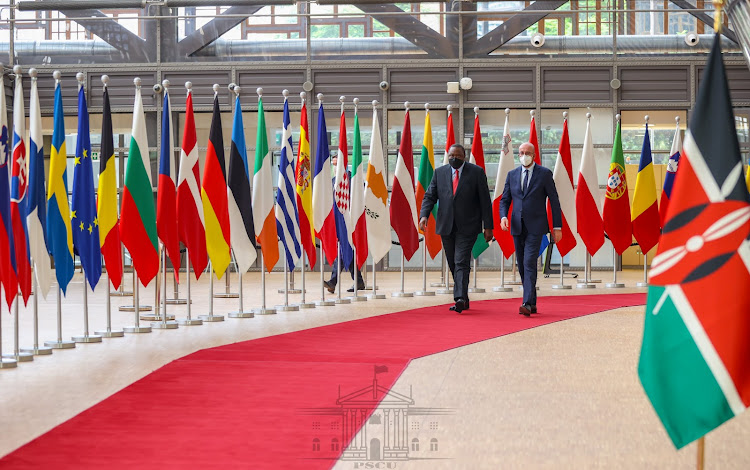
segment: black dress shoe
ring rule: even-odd
[[[531,311],[527,305],[527,304],[523,303],[519,308],[519,314],[521,314],[527,317],[529,317],[531,313]]]
[[[537,313],[537,308],[535,304],[526,304],[528,309],[529,309],[530,313],[535,314]]]
[[[453,309],[455,311],[459,314],[464,310],[466,310],[466,301],[462,299],[458,299],[460,300],[457,300]]]
[[[365,286],[364,284],[360,284],[357,286],[357,290],[360,291],[365,290]],[[353,286],[348,289],[347,288],[347,292],[354,292],[354,288]]]
[[[335,293],[335,289],[336,285],[330,281],[325,281],[324,279],[323,284],[325,286],[329,293]]]

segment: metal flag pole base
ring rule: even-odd
[[[607,288],[624,288],[625,286],[625,284],[623,283],[619,283],[615,282],[613,283],[606,283],[605,286]]]
[[[106,295],[106,311],[107,325],[106,330],[96,331],[95,330],[95,334],[103,338],[124,337],[124,331],[120,330],[112,330],[111,325],[111,304],[110,299],[111,293],[109,289],[109,278],[108,276]]]
[[[433,291],[417,291],[413,294],[416,296],[435,296],[435,292]]]
[[[401,263],[401,287],[400,291],[391,294],[392,297],[403,298],[409,298],[415,295],[411,292],[405,292],[404,288],[405,280],[405,260],[402,252]]]
[[[320,300],[314,302],[316,306],[333,306],[336,304],[332,301],[326,300],[325,293],[325,286],[323,283],[325,279],[325,273],[324,268],[325,264],[323,254],[322,242],[321,241],[320,250],[320,269],[321,291],[321,296]]]
[[[274,307],[275,310],[280,312],[289,311],[299,311],[300,306],[296,305],[290,305],[278,305]]]
[[[500,281],[500,285],[493,288],[493,292],[508,292],[512,291],[512,288],[505,285],[505,260],[504,255],[501,249],[500,260],[500,266],[501,272]]]
[[[361,302],[366,301],[368,300],[366,296],[358,295],[357,291],[356,293],[355,291],[355,295],[350,296],[347,298],[351,300],[351,302]]]
[[[446,269],[446,260],[444,252],[443,251],[443,255],[441,258],[441,280],[438,282],[434,282],[430,283],[431,288],[432,287],[443,287],[443,288],[447,287],[446,278],[445,279]]]
[[[254,313],[251,311],[235,311],[227,314],[228,318],[254,318]]]
[[[301,264],[301,277],[302,277],[301,281],[302,285],[300,291],[302,295],[300,303],[296,304],[300,309],[308,309],[315,308],[315,304],[311,302],[307,302],[305,298],[306,289],[305,286],[305,264],[307,256],[304,252]],[[312,271],[312,265],[311,268]]]
[[[187,303],[187,299],[179,298],[179,292],[177,280],[176,278],[173,278],[173,286],[174,298],[166,299],[166,304],[171,305],[184,305]],[[188,267],[188,276],[189,274],[189,265]]]
[[[186,299],[179,298],[175,298],[173,299],[167,299],[166,302],[169,305],[184,305],[188,302],[187,301]]]
[[[34,360],[34,355],[30,353],[23,352],[19,352],[17,356],[15,353],[7,353],[2,356],[4,360],[11,359],[15,362],[30,362]]]
[[[315,305],[319,307],[322,306],[334,306],[335,304],[335,302],[334,301],[326,300],[317,300],[316,302],[315,300]]]
[[[351,299],[343,297],[342,298],[338,298],[333,302],[336,304],[349,304],[351,303]]]
[[[96,335],[77,335],[79,336],[74,336],[73,335],[72,340],[77,343],[98,343],[102,342],[102,336]]]
[[[252,312],[257,315],[272,315],[276,314],[276,309],[266,307],[266,288],[265,284],[266,268],[264,262],[263,251],[261,250],[260,256],[261,280],[261,291],[262,297],[261,308],[253,309]]]
[[[1,356],[7,359],[13,359],[17,362],[30,362],[34,360],[34,355],[29,353],[21,352],[19,349],[19,308],[20,294],[15,298],[14,313],[14,353],[4,354]]]
[[[177,322],[180,326],[195,326],[202,325],[203,321],[200,319],[189,319],[185,318],[183,319],[178,319]]]
[[[278,288],[277,293],[282,294],[288,293],[289,294],[301,294],[302,290],[300,289],[291,289],[291,288],[288,290],[283,289],[279,289]]]
[[[61,294],[61,290],[58,286],[57,293],[57,341],[46,341],[44,345],[53,349],[70,349],[75,348],[75,342],[62,339],[62,323]]]
[[[214,315],[213,312],[214,287],[214,274],[212,271],[212,266],[209,270],[210,281],[209,304],[209,313],[205,315],[200,315],[199,318],[204,322],[220,322],[224,321],[224,315]]]
[[[39,346],[38,347],[32,348],[21,348],[20,352],[24,353],[28,353],[36,356],[43,355],[51,355],[53,350],[49,347]]]
[[[516,259],[516,255],[517,254],[513,253],[512,258],[512,269],[513,277],[511,281],[505,283],[512,286],[517,285],[522,285],[522,281],[518,280],[516,280],[516,272],[517,266]]]
[[[283,312],[288,311],[299,311],[299,307],[296,305],[290,305],[288,297],[291,292],[289,281],[288,270],[288,261],[285,254],[284,256],[284,283],[285,287],[282,292],[279,292],[284,294],[284,304],[275,306],[275,310]]]
[[[34,355],[48,355],[52,354],[52,348],[39,346],[38,337],[38,297],[34,295],[33,302],[33,314],[34,330],[33,337],[34,339],[32,348],[21,348],[20,351]],[[32,274],[33,287],[36,291],[37,287],[36,281],[36,276]]]
[[[572,286],[570,285],[560,284],[562,285],[554,285],[550,287],[553,289],[572,289]]]
[[[102,342],[102,337],[98,335],[89,335],[88,308],[88,284],[85,276],[84,275],[83,284],[83,303],[84,325],[84,334],[82,335],[73,336],[71,339],[77,343],[98,343]]]
[[[160,321],[162,320],[162,316],[160,314],[156,313],[147,313],[143,314],[140,314],[139,316],[141,320],[148,321]],[[167,321],[171,321],[176,319],[174,314],[167,314]]]
[[[136,309],[134,305],[127,305],[118,307],[119,312],[120,311],[127,312],[134,312]],[[152,310],[152,306],[148,305],[142,305],[138,306],[138,312],[145,311],[150,311]]]
[[[6,369],[15,368],[17,367],[17,363],[18,362],[13,359],[7,359],[4,358],[0,359],[0,369]]]
[[[422,282],[423,286],[422,290],[414,292],[414,296],[433,296],[436,294],[432,291],[428,291],[426,287],[427,286],[426,277],[426,268],[427,252],[426,241],[423,236],[422,243]]]
[[[151,326],[145,327],[140,326],[139,311],[139,286],[136,280],[136,274],[134,270],[134,292],[133,296],[135,317],[134,318],[134,326],[124,327],[124,332],[129,333],[151,333],[152,331]]]
[[[553,284],[552,289],[561,289],[563,290],[568,289],[572,289],[572,285],[565,285],[564,282],[564,262],[562,254],[561,253],[560,268],[560,284],[554,285]]]
[[[159,321],[155,321],[151,322],[151,328],[154,329],[177,329],[179,326],[178,322],[174,321],[170,321],[164,322],[160,320]],[[166,317],[169,318],[169,316]]]
[[[215,293],[214,296],[216,298],[239,298],[239,293],[234,293],[230,292],[230,271],[227,267],[225,282],[225,292],[221,293]]]
[[[182,319],[177,320],[177,323],[182,326],[195,326],[202,325],[203,321],[199,319],[193,319],[191,315],[191,310],[192,302],[191,298],[190,281],[191,274],[190,263],[190,259],[188,255],[188,250],[186,249],[185,259],[187,260],[186,265],[186,273],[185,277],[186,281],[186,301],[187,317]]]
[[[497,286],[492,288],[493,292],[508,292],[512,291],[512,288],[503,286]]]

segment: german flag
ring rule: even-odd
[[[205,221],[207,251],[211,262],[212,269],[220,280],[231,260],[230,249],[230,224],[229,220],[225,162],[221,119],[218,101],[218,93],[215,93],[212,121],[211,123],[203,177],[203,184],[201,192]]]

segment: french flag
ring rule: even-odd
[[[333,263],[337,255],[337,238],[335,220],[333,209],[333,185],[331,175],[331,163],[325,119],[322,100],[322,95],[318,95],[320,100],[318,118],[317,149],[315,160],[315,167],[313,175],[313,221],[316,234],[321,241],[322,247],[329,264]]]
[[[165,79],[165,87],[162,120],[161,149],[159,168],[157,203],[157,233],[165,248],[167,254],[173,265],[175,278],[179,278],[180,254],[177,221],[176,185],[175,181],[176,173],[174,158],[174,135],[172,126],[171,105],[168,88],[168,83]]]

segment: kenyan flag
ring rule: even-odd
[[[675,446],[680,448],[699,438],[746,409],[750,402],[750,280],[750,197],[742,177],[742,168],[733,115],[720,48],[720,36],[716,35],[693,114],[694,118],[686,136],[658,251],[652,263],[642,347],[638,370],[643,387]]]

